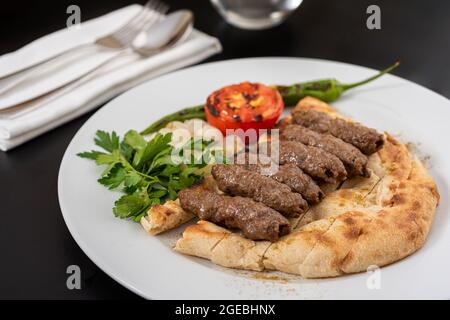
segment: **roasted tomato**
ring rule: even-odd
[[[209,123],[219,129],[225,134],[227,129],[241,129],[245,130],[250,129],[268,129],[273,128],[277,120],[280,116],[284,108],[284,104],[281,96],[277,90],[263,84],[257,83],[243,82],[243,83],[227,86],[220,89],[212,93],[207,99],[205,110],[206,118]]]

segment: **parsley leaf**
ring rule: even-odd
[[[77,154],[79,157],[84,158],[95,160],[97,159],[99,155],[105,155],[105,153],[93,150],[92,151],[86,152],[81,152]]]
[[[117,188],[125,179],[127,174],[125,168],[120,164],[116,164],[108,171],[109,172],[97,181],[111,190]]]
[[[170,151],[171,148],[170,143],[173,134],[169,133],[164,135],[158,134],[153,137],[147,144],[140,155],[140,156],[137,160],[136,157],[133,161],[134,166],[139,169],[143,169],[149,161],[150,163],[156,155],[166,149]]]
[[[128,171],[130,172],[127,172],[124,179],[124,183],[126,187],[133,187],[138,185],[143,179],[138,173],[133,171]]]
[[[99,129],[96,133],[95,144],[101,147],[107,151],[111,152],[114,150],[119,148],[119,139],[118,135],[114,131],[110,134],[104,131],[100,130]]]
[[[129,218],[138,215],[144,211],[150,206],[151,202],[149,198],[144,194],[142,193],[140,194],[124,195],[116,201],[114,205],[113,212],[116,217],[123,218]]]
[[[125,194],[114,203],[113,212],[116,217],[138,221],[145,215],[149,207],[162,203],[169,199],[176,199],[179,191],[199,181],[207,170],[201,169],[206,166],[205,159],[214,158],[210,153],[209,147],[210,143],[192,139],[185,144],[184,148],[175,149],[171,144],[172,136],[171,132],[165,135],[157,133],[149,142],[135,130],[127,131],[122,140],[114,131],[110,133],[98,129],[93,142],[107,152],[94,150],[78,153],[79,157],[92,160],[98,165],[106,167],[101,174],[98,182],[111,190],[120,188]],[[187,150],[185,155],[183,150]]]

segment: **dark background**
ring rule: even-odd
[[[195,13],[195,27],[219,38],[224,48],[223,53],[206,60],[210,61],[259,56],[278,56],[311,57],[341,61],[381,69],[399,59],[403,64],[394,73],[431,89],[450,98],[450,69],[448,65],[450,54],[450,1],[440,0],[386,0],[382,1],[350,0],[305,0],[299,9],[281,26],[266,31],[243,31],[227,25],[215,11],[207,0],[166,1],[172,9],[189,8]],[[60,163],[66,147],[76,132],[93,112],[43,135],[7,153],[0,152],[0,298],[71,299],[138,298],[134,294],[122,287],[97,268],[78,247],[65,226],[58,203],[57,194],[57,176]],[[146,1],[116,0],[98,0],[42,1],[12,1],[2,2],[0,12],[0,55],[12,51],[39,37],[65,27],[67,17],[66,8],[72,4],[80,5],[83,21],[93,18],[132,3]],[[73,264],[79,265],[82,272],[82,290],[68,290],[66,286],[66,267]],[[381,30],[367,30],[366,25],[366,7],[375,3],[381,7]]]

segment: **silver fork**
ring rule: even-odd
[[[149,11],[163,12],[167,11],[168,7],[167,5],[157,0],[149,0],[144,6],[143,8],[136,16],[131,19],[120,28],[114,32],[108,35],[102,37],[95,40],[94,43],[103,47],[115,49],[119,49],[130,46],[132,42],[139,32],[141,32],[143,28],[146,23],[145,19],[148,15]]]
[[[142,9],[121,27],[115,31],[105,36],[100,37],[93,42],[79,45],[71,48],[37,63],[0,78],[7,81],[5,85],[0,90],[0,94],[3,94],[22,82],[27,78],[40,71],[40,67],[56,59],[73,52],[76,50],[81,50],[90,47],[97,46],[109,50],[120,50],[129,47],[137,35],[151,22],[155,22],[155,15],[161,15],[168,10],[168,6],[167,5],[157,0],[149,0]],[[5,79],[9,77],[16,75],[16,77],[10,81]]]
[[[116,54],[83,74],[72,80],[72,81],[57,88],[54,93],[50,93],[50,95],[44,94],[29,100],[25,101],[20,105],[14,106],[10,108],[4,109],[5,112],[2,118],[7,119],[13,119],[30,112],[40,106],[54,100],[90,80],[100,71],[111,62],[134,51],[133,46],[132,47],[133,41],[130,41],[125,47],[120,47]],[[162,18],[168,9],[168,6],[156,0],[152,0],[151,2],[156,5],[150,9],[148,13],[149,18],[140,31],[141,32],[149,28]],[[31,101],[34,101],[34,105],[27,107],[21,112],[10,115],[7,114],[8,110],[16,109]],[[0,109],[0,114],[3,112]],[[136,35],[133,40],[137,37]]]

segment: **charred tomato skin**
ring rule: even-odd
[[[274,127],[284,108],[283,100],[279,92],[273,88],[260,83],[242,82],[244,83],[235,84],[227,86],[215,91],[208,96],[205,106],[205,112],[208,123],[222,131],[224,135],[227,129],[243,129],[244,131],[248,129],[270,129]]]

